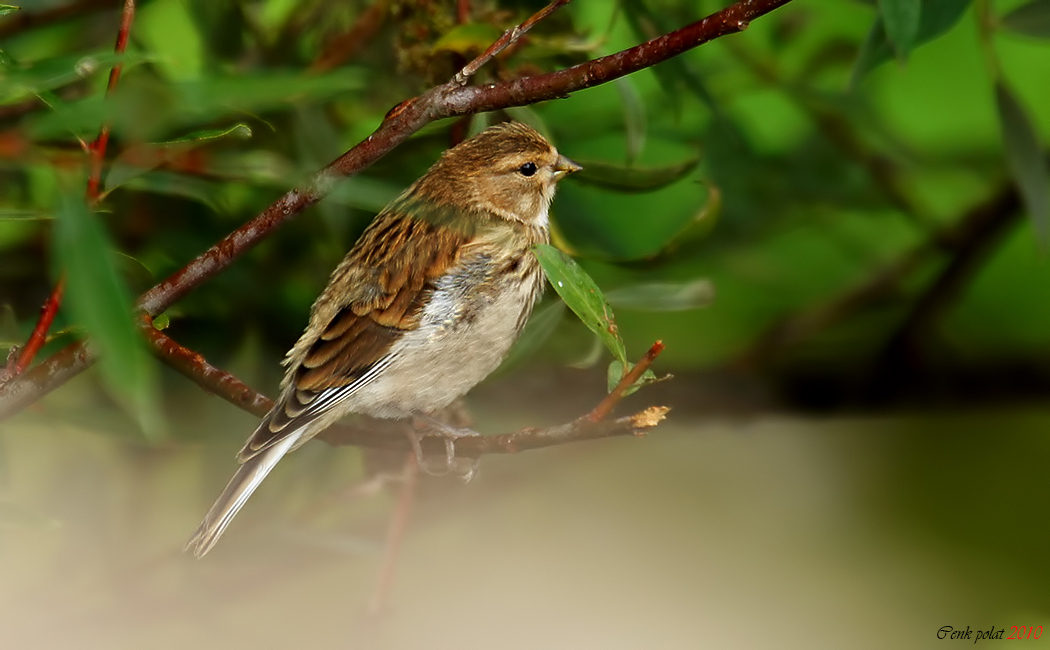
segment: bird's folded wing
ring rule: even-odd
[[[456,263],[462,248],[472,235],[468,232],[416,216],[388,212],[379,215],[334,273],[330,283],[316,305],[307,331],[290,353],[288,375],[281,397],[240,451],[239,460],[243,462],[298,430],[331,409],[376,376],[391,359],[390,352],[395,342],[406,332],[418,328],[421,314],[437,279]],[[323,305],[340,305],[334,310]]]

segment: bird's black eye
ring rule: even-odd
[[[523,176],[530,177],[537,172],[537,165],[533,162],[527,162],[521,166],[518,170]]]

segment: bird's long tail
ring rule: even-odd
[[[292,434],[287,436],[276,444],[244,462],[234,475],[222,493],[211,508],[183,550],[191,550],[196,558],[201,558],[210,550],[251,495],[280,460],[294,445],[301,435]]]

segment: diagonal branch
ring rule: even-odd
[[[741,0],[706,18],[631,48],[558,71],[482,86],[462,86],[453,79],[395,107],[372,134],[321,171],[304,189],[292,189],[254,218],[140,297],[137,307],[154,317],[227,267],[276,229],[325,196],[332,188],[337,179],[355,174],[380,159],[425,125],[438,119],[531,104],[565,96],[569,93],[605,83],[659,63],[717,38],[744,30],[752,20],[787,4],[791,0]],[[87,367],[93,358],[83,342],[41,363],[38,372],[25,373],[21,379],[0,387],[0,419],[11,415]]]

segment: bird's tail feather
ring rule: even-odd
[[[301,431],[286,436],[276,444],[244,462],[234,475],[222,493],[207,514],[183,550],[191,550],[196,558],[201,558],[210,550],[251,495],[284,455],[289,452],[301,435]]]

